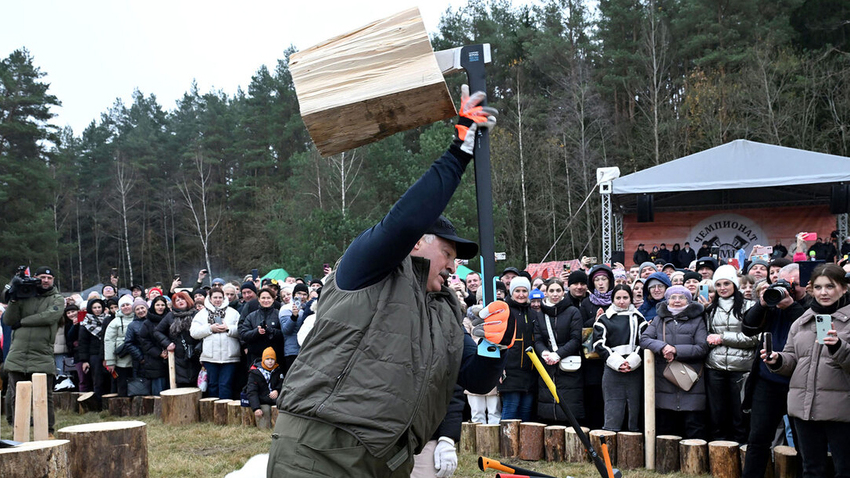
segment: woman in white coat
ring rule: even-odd
[[[238,328],[239,313],[234,309],[229,307],[221,288],[215,287],[210,290],[208,298],[204,303],[204,308],[195,315],[190,330],[190,335],[197,340],[203,340],[203,346],[200,360],[208,374],[208,383],[207,396],[229,399],[233,396],[231,392],[232,379],[240,359],[240,346]]]

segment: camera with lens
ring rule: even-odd
[[[19,266],[10,283],[6,285],[1,298],[3,303],[8,303],[13,300],[20,300],[36,296],[37,290],[41,283],[40,279],[29,276],[26,271],[27,266]]]
[[[783,279],[779,279],[768,287],[764,292],[762,297],[765,303],[769,307],[775,307],[783,300],[787,297],[792,296],[792,284]]]

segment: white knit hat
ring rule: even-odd
[[[118,300],[119,307],[123,306],[125,303],[128,304],[132,305],[134,300],[133,296],[129,294],[125,294]]]
[[[528,279],[522,276],[518,276],[513,279],[510,284],[510,295],[512,296],[515,289],[520,287],[524,287],[530,294],[531,290],[531,285]]]
[[[730,281],[734,284],[736,288],[740,288],[737,273],[737,271],[734,266],[730,265],[722,265],[716,269],[712,278],[716,288],[716,282],[719,280],[725,279]]]

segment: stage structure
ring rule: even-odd
[[[606,168],[597,169],[602,204],[603,262],[610,262],[613,250],[625,251],[627,266],[631,264],[631,255],[641,241],[648,247],[664,242],[671,248],[673,244],[688,241],[693,249],[699,249],[705,243],[721,246],[721,257],[729,258],[741,247],[749,252],[754,245],[774,245],[779,239],[789,250],[797,231],[816,232],[827,239],[833,230],[839,230],[839,243],[849,234],[847,213],[850,208],[850,158],[743,140],[735,141],[621,177]]]

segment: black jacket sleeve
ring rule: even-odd
[[[458,384],[464,389],[475,394],[485,394],[490,392],[498,383],[504,369],[505,357],[505,352],[502,351],[499,358],[482,357],[477,354],[477,345],[468,333],[464,333],[464,345],[463,356],[458,377]]]
[[[460,441],[461,426],[465,401],[462,387],[455,385],[453,396],[448,406],[446,415],[431,438],[433,441],[443,436],[451,438],[456,442]]]
[[[173,322],[173,315],[169,313],[157,325],[154,330],[154,336],[155,340],[159,343],[162,349],[167,349],[172,342],[169,336],[169,332],[171,325]]]

